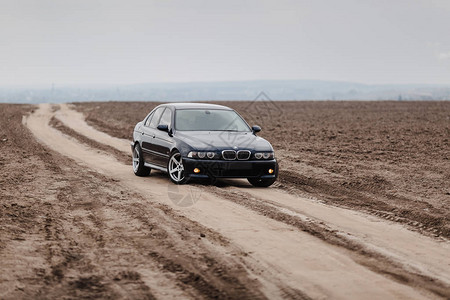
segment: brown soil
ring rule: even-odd
[[[376,120],[383,103],[313,103],[305,102],[261,103],[229,102],[250,121],[264,126],[262,134],[273,143],[281,166],[280,180],[274,188],[256,189],[240,180],[219,181],[215,186],[192,185],[174,186],[163,173],[153,172],[149,178],[138,178],[132,174],[129,164],[129,146],[126,140],[104,145],[105,135],[86,127],[81,114],[68,113],[68,106],[49,106],[1,105],[0,117],[0,256],[0,299],[49,298],[220,298],[279,298],[296,299],[329,298],[341,299],[368,297],[375,299],[396,298],[448,298],[450,289],[448,229],[449,199],[445,193],[448,168],[449,105],[445,103],[418,103],[423,113],[417,112],[413,103],[385,103],[393,113],[384,113],[382,124],[391,124],[389,135],[405,140],[395,147],[381,138],[380,131],[358,120],[356,115],[367,115],[367,119]],[[128,138],[136,121],[141,119],[156,105],[151,103],[85,103],[75,105],[88,116],[87,121],[96,128],[120,138]],[[359,126],[384,143],[378,144],[351,142]],[[428,237],[354,210],[365,211],[395,221],[409,224],[409,228],[435,237]],[[380,161],[377,153],[360,155],[358,148],[377,147],[386,153]],[[330,139],[322,132],[337,127],[343,136]],[[182,200],[199,190],[198,198],[187,207]],[[410,126],[416,134],[402,136],[400,128]],[[426,178],[420,186],[413,186],[421,177],[412,171],[420,172]],[[436,190],[427,185],[429,177],[435,179]],[[402,147],[418,141],[424,144],[417,147]],[[425,149],[434,151],[431,156],[419,155]],[[420,135],[423,126],[429,129],[428,134]],[[263,116],[256,120],[250,120],[254,115]],[[393,122],[395,114],[401,122]]]
[[[50,125],[63,133],[76,139],[80,142],[88,145],[97,149],[108,152],[114,155],[118,161],[123,162],[121,163],[132,165],[130,160],[129,155],[125,155],[118,150],[108,145],[103,144],[91,139],[90,139],[65,125],[60,121],[57,118],[53,117],[50,122]]]
[[[279,188],[301,195],[315,198],[330,204],[361,210],[391,220],[407,224],[415,230],[436,236],[450,238],[450,151],[450,102],[275,102],[256,101],[252,102],[219,102],[238,110],[250,124],[260,124],[263,128],[261,135],[273,143],[280,165]],[[130,139],[134,125],[159,103],[141,102],[108,102],[104,103],[77,103],[76,108],[84,113],[89,124],[116,137]]]
[[[144,201],[142,196],[118,186],[115,180],[85,168],[41,145],[22,124],[22,116],[32,111],[34,107],[22,105],[1,105],[0,114],[0,167],[0,238],[1,267],[0,284],[0,299],[52,298],[128,298],[151,299],[165,297],[220,298],[265,298],[259,291],[258,283],[248,277],[245,266],[231,254],[234,250],[229,248],[227,239],[194,221],[189,220],[175,213],[167,206]],[[189,244],[189,252],[184,248]]]

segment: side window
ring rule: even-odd
[[[153,112],[147,119],[145,123],[146,124],[144,125],[148,127],[153,116]]]
[[[172,113],[170,109],[168,108],[167,107],[161,117],[160,122],[159,120],[159,125],[168,125],[170,129],[171,122],[171,119]]]
[[[149,126],[152,128],[156,128],[157,126],[162,113],[163,113],[164,109],[164,107],[159,107],[153,114],[153,116],[150,122]]]

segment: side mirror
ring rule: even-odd
[[[169,132],[168,125],[164,124],[161,124],[157,126],[157,129],[162,131]]]
[[[252,129],[253,133],[256,133],[261,131],[261,127],[257,125],[253,125],[255,126],[252,126]]]

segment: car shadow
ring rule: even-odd
[[[226,178],[228,179],[216,179],[215,181],[207,180],[193,180],[189,181],[189,184],[196,184],[204,186],[213,186],[222,188],[227,187],[251,188],[254,187],[245,179],[230,179]]]
[[[238,178],[232,179],[234,178],[230,178],[222,179],[223,178],[213,181],[206,179],[192,179],[186,184],[190,185],[213,186],[222,188],[227,187],[251,188],[254,188],[246,179]],[[167,173],[157,170],[153,169],[148,177],[155,177],[165,179],[167,179],[168,183],[172,183],[168,177]]]

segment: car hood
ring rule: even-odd
[[[252,132],[236,132],[214,131],[181,131],[176,132],[176,136],[195,150],[207,150],[242,149],[260,151],[273,151],[273,149],[269,142],[262,138],[254,135]]]

